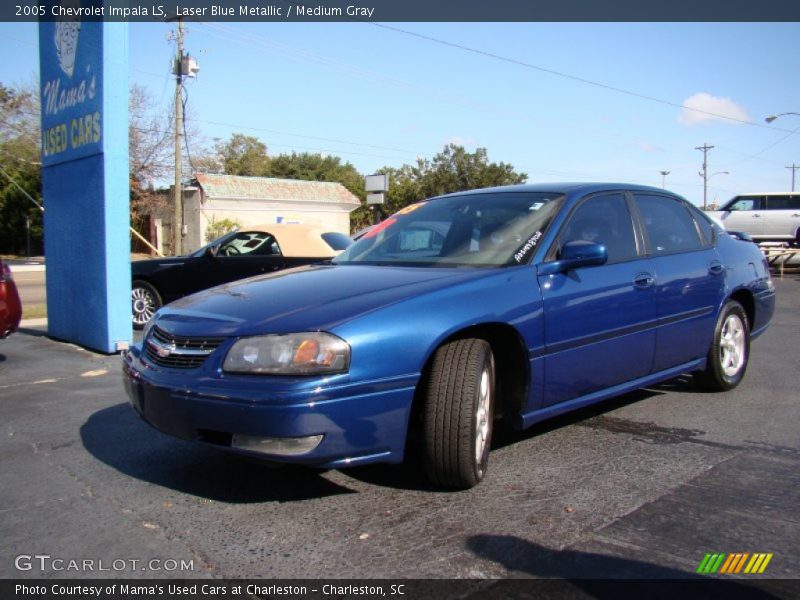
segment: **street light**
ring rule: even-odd
[[[670,174],[670,171],[659,171],[662,177],[662,189],[665,189],[665,180],[666,176]]]
[[[779,117],[787,115],[800,116],[800,113],[792,112],[788,112],[775,115],[771,115],[765,118],[766,123],[771,123]],[[795,171],[800,167],[794,163],[791,164],[793,165],[785,167],[788,169],[792,169],[792,192],[796,191],[795,190]]]
[[[699,171],[698,175],[704,178],[704,196],[703,211],[707,210],[707,191],[708,181],[712,178],[717,175],[723,174],[727,175],[731,174],[727,171],[716,172],[710,175],[706,176],[706,172],[704,168],[703,170]]]
[[[771,123],[778,118],[782,116],[792,115],[796,116],[800,116],[800,113],[794,112],[784,112],[786,113],[781,113],[773,115],[771,115],[765,118],[765,122],[769,124],[770,123]]]

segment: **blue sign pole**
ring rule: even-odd
[[[128,112],[128,32],[126,23],[81,22],[77,19],[39,23],[42,131],[42,177],[45,208],[44,221],[48,323],[48,335],[106,353],[112,353],[126,348],[132,338],[130,291]]]

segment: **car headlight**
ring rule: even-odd
[[[288,375],[302,375],[342,373],[348,371],[350,359],[350,347],[345,341],[331,334],[320,332],[256,336],[239,339],[228,352],[223,365],[223,370],[227,372]]]

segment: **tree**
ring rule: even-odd
[[[5,174],[0,173],[0,252],[11,253],[21,253],[26,247],[26,219],[29,223],[33,251],[37,253],[42,250],[42,213],[30,198],[41,204],[41,166],[39,158],[40,138],[39,115],[39,97],[36,88],[32,85],[10,88],[0,84],[0,166]]]
[[[400,168],[384,167],[377,172],[389,175],[389,188],[382,210],[383,214],[392,214],[410,204],[438,195],[479,188],[524,183],[527,179],[527,174],[515,171],[511,164],[489,162],[487,149],[478,147],[474,153],[469,153],[461,146],[450,144],[430,160],[419,157],[415,165],[404,165]],[[364,206],[353,213],[354,230],[371,222],[371,218],[368,207]]]
[[[270,167],[270,160],[267,154],[267,146],[255,137],[234,132],[228,142],[221,142],[216,145],[216,150],[221,164],[225,173],[231,175],[260,176],[268,176]]]
[[[474,153],[469,153],[461,146],[450,144],[430,161],[419,161],[418,168],[421,174],[421,190],[425,197],[440,195],[460,191],[495,186],[523,183],[527,178],[527,174],[515,172],[512,165],[504,163],[489,163],[486,148],[477,148]]]
[[[212,215],[212,216],[208,223],[206,233],[206,242],[211,242],[236,229],[241,227],[241,223],[236,219],[229,219],[225,218],[218,220]]]
[[[335,156],[307,153],[296,153],[282,154],[272,158],[269,171],[271,177],[303,180],[336,182],[340,183],[355,195],[364,198],[364,178],[350,162],[342,163],[341,158]]]
[[[164,210],[164,198],[153,190],[156,181],[165,179],[172,171],[174,148],[173,142],[174,134],[173,115],[168,111],[161,111],[152,95],[142,86],[135,84],[130,88],[129,99],[129,166],[130,188],[130,219],[132,227],[145,235],[145,216],[157,213]]]

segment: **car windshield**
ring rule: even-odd
[[[524,263],[537,245],[555,213],[561,194],[532,192],[488,193],[463,194],[410,205],[371,229],[337,258],[332,261],[336,264],[401,264],[419,266],[498,266]]]

